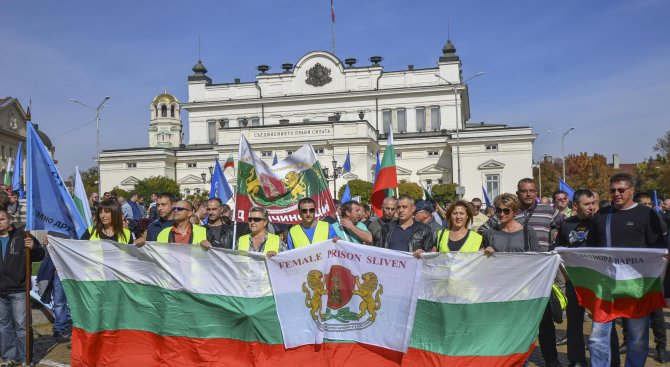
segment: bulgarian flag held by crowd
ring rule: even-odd
[[[370,203],[375,212],[378,217],[382,218],[382,204],[385,197],[393,195],[388,191],[398,187],[394,145],[392,132],[389,132],[388,141],[383,156],[380,167],[375,180],[371,196]]]
[[[224,164],[223,168],[224,172],[226,168],[230,168],[229,167],[234,169],[234,159],[232,153],[231,153],[227,159]]]
[[[317,218],[322,218],[331,214],[334,210],[334,204],[318,160],[311,145],[305,145],[277,164],[270,166],[253,152],[251,146],[244,136],[240,136],[239,150],[235,220],[246,222],[249,210],[254,206],[263,207],[268,210],[270,222],[277,223],[297,223],[301,221],[297,205],[299,200],[306,197],[312,198],[316,203],[317,210],[316,214]]]
[[[574,286],[580,305],[590,311],[593,315],[593,320],[597,322],[607,322],[620,317],[631,318],[638,318],[646,316],[658,308],[665,307],[662,282],[666,268],[665,249],[637,248],[558,248],[557,250],[563,259],[568,274]]]
[[[9,157],[8,160],[4,178],[4,185],[9,186],[7,187],[11,186],[12,181],[11,176],[12,178],[11,173],[10,171],[12,167],[12,157]]]
[[[94,224],[92,219],[92,215],[87,194],[85,190],[84,184],[77,166],[75,168],[76,173],[75,178],[74,194],[73,196],[74,202],[78,211],[81,215],[87,225],[91,226]]]
[[[79,241],[49,236],[49,251],[64,287],[73,321],[71,366],[195,366],[322,367],[367,366],[383,367],[458,366],[521,366],[533,349],[541,316],[545,309],[560,258],[556,254],[498,253],[488,258],[480,253],[433,253],[421,259],[407,257],[422,267],[414,280],[418,287],[414,317],[406,321],[414,324],[406,353],[386,347],[385,333],[379,334],[373,345],[341,340],[324,339],[322,345],[308,344],[286,350],[283,335],[297,330],[282,330],[271,284],[282,280],[269,277],[265,255],[217,248],[204,251],[198,246],[179,246],[149,242],[141,248],[109,241]],[[326,241],[291,253],[319,246],[327,256],[344,256],[354,261],[350,249],[375,252],[374,259],[362,258],[360,281],[350,298],[353,306],[368,298],[362,294],[382,266],[399,266],[401,261],[380,261],[399,253],[387,250]],[[289,312],[311,318],[310,308],[328,305],[349,293],[345,271],[336,279],[311,276],[307,270],[296,288],[319,289],[319,296]],[[381,322],[392,311],[393,294],[399,291],[394,283],[380,280],[374,298],[369,301]],[[305,257],[297,262],[304,264],[311,260]],[[303,302],[306,296],[298,290]]]

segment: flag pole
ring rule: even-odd
[[[335,50],[335,41],[334,26],[335,18],[334,9],[333,0],[330,1],[331,7],[331,31],[332,45],[333,55],[337,54],[336,53]]]
[[[31,268],[30,250],[24,247],[25,259],[25,274],[26,278],[25,282],[26,300],[26,330],[25,353],[25,357],[26,365],[30,365],[32,361],[31,360],[30,350],[31,332],[32,329],[31,322],[30,293],[31,277],[30,267]],[[24,240],[30,238],[30,232],[26,229]]]

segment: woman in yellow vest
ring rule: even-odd
[[[476,232],[468,229],[468,225],[472,223],[474,215],[470,206],[466,201],[460,200],[452,205],[446,212],[446,216],[448,223],[448,228],[437,232],[437,241],[436,246],[432,249],[441,252],[457,251],[462,252],[475,252],[479,250],[482,244],[482,236]]]
[[[111,240],[117,242],[131,244],[133,243],[133,239],[129,230],[123,226],[123,220],[121,208],[115,200],[109,199],[99,203],[95,216],[93,225],[82,235],[81,240]]]
[[[248,221],[251,233],[241,236],[238,241],[237,249],[245,251],[264,253],[269,259],[278,253],[287,250],[286,246],[279,236],[266,231],[268,223],[268,214],[266,208],[256,207],[252,207],[249,212]]]

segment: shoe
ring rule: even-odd
[[[619,348],[619,354],[626,354],[627,352],[627,345],[625,342],[621,344]]]
[[[556,342],[556,346],[566,345],[567,343],[567,337],[561,339]]]
[[[568,367],[586,367],[588,366],[586,362],[571,362]]]
[[[667,354],[664,348],[658,347],[656,349],[656,361],[662,364],[666,362],[668,360],[667,355]]]

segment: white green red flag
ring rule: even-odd
[[[664,257],[667,249],[633,248],[558,248],[557,251],[564,260],[565,267],[576,292],[580,305],[590,311],[593,315],[593,320],[597,322],[607,322],[620,317],[631,318],[639,318],[647,315],[657,309],[665,306],[662,283],[666,268],[667,261]]]
[[[150,242],[142,248],[108,241],[81,241],[49,237],[49,251],[64,287],[73,320],[71,366],[117,365],[122,366],[259,366],[263,367],[304,366],[409,366],[520,366],[526,360],[534,344],[540,319],[545,309],[559,260],[558,255],[498,253],[489,258],[479,253],[456,253],[434,254],[419,260],[407,257],[407,261],[423,262],[419,279],[413,330],[406,353],[364,343],[326,340],[319,346],[314,343],[286,350],[282,331],[264,255],[221,249],[202,250],[199,246],[188,246]],[[391,310],[392,297],[398,292],[393,283],[379,281],[373,297],[378,319],[382,321]],[[347,275],[341,272],[338,281],[331,273],[330,282],[325,282],[321,304],[327,314],[328,294],[335,297],[336,283],[340,282],[340,297],[346,296]],[[366,264],[356,271],[378,274],[384,263],[381,259],[392,250],[376,249],[372,258],[360,259]],[[312,297],[308,306],[301,288],[303,303],[292,312],[305,314],[311,321]],[[317,244],[330,251],[338,249],[332,241]],[[363,299],[355,294],[350,303],[358,303]],[[310,289],[306,278],[297,285]],[[384,345],[386,335],[375,345]],[[339,252],[340,259],[350,256]],[[384,285],[377,298],[379,285]]]
[[[231,153],[227,159],[224,164],[223,168],[224,172],[226,168],[233,168],[234,170],[234,159],[232,153]]]
[[[392,195],[391,189],[394,189],[398,187],[394,145],[392,132],[389,131],[388,140],[378,172],[376,173],[376,177],[372,191],[370,203],[377,216],[382,218],[382,205],[385,198]]]
[[[308,144],[302,147],[275,165],[271,166],[266,163],[255,154],[245,136],[240,136],[235,217],[236,221],[246,222],[249,209],[254,206],[260,206],[268,210],[270,222],[277,223],[300,223],[300,219],[297,206],[299,200],[306,197],[312,198],[316,203],[317,210],[316,214],[317,218],[322,218],[331,214],[334,210],[334,205],[320,166],[312,146]]]
[[[92,215],[87,194],[77,165],[74,170],[76,170],[75,181],[73,196],[74,202],[77,209],[88,226],[92,226],[93,224]]]
[[[11,173],[10,171],[12,167],[12,157],[9,157],[8,160],[5,173],[5,176],[3,177],[4,181],[4,185],[9,186],[7,187],[11,186],[12,181],[11,178]]]

